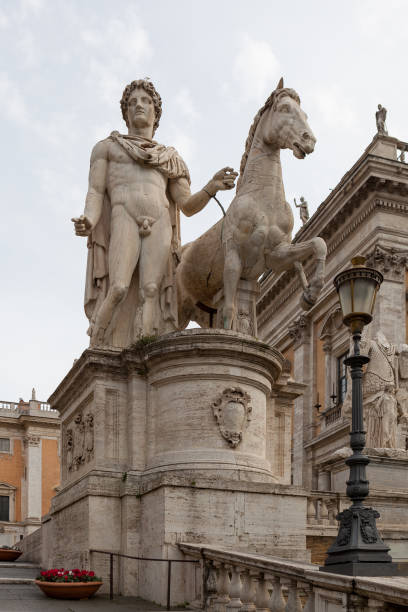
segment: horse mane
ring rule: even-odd
[[[268,110],[276,102],[281,95],[288,95],[300,104],[300,99],[296,91],[290,88],[281,88],[273,91],[259,110],[255,116],[246,140],[244,153],[241,159],[240,168],[240,175],[237,182],[237,187],[236,191],[238,192],[242,181],[244,172],[257,127],[261,118],[267,109]]]

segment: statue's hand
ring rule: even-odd
[[[234,171],[234,169],[229,167],[225,167],[216,173],[206,186],[206,191],[214,195],[220,190],[228,190],[234,188],[235,184],[235,180],[238,175],[238,173]]]
[[[92,229],[92,223],[86,216],[82,215],[78,218],[73,218],[70,220],[74,223],[76,235],[81,236],[87,236],[91,233]]]

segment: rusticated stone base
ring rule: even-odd
[[[304,387],[289,380],[288,374],[281,375],[283,356],[270,347],[242,334],[227,331],[194,329],[140,342],[129,350],[92,349],[86,350],[49,400],[52,406],[60,411],[62,418],[62,485],[52,504],[50,515],[43,526],[43,564],[49,566],[88,565],[108,583],[108,558],[89,550],[98,549],[145,557],[180,558],[179,542],[219,544],[235,549],[306,560],[309,556],[305,540],[306,498],[304,490],[284,484],[290,482],[290,440],[292,404]],[[115,574],[116,590],[164,603],[166,594],[167,567],[165,563],[124,560]],[[193,567],[175,563],[172,572],[172,603],[196,600],[202,586]]]

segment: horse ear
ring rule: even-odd
[[[284,84],[283,77],[281,77],[281,78],[276,89],[280,89],[284,88]]]

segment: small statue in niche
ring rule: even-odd
[[[305,200],[303,196],[300,197],[300,202],[298,205],[295,197],[294,199],[295,207],[300,209],[300,216],[303,226],[308,221],[310,217],[308,208],[308,204],[306,200]]]

